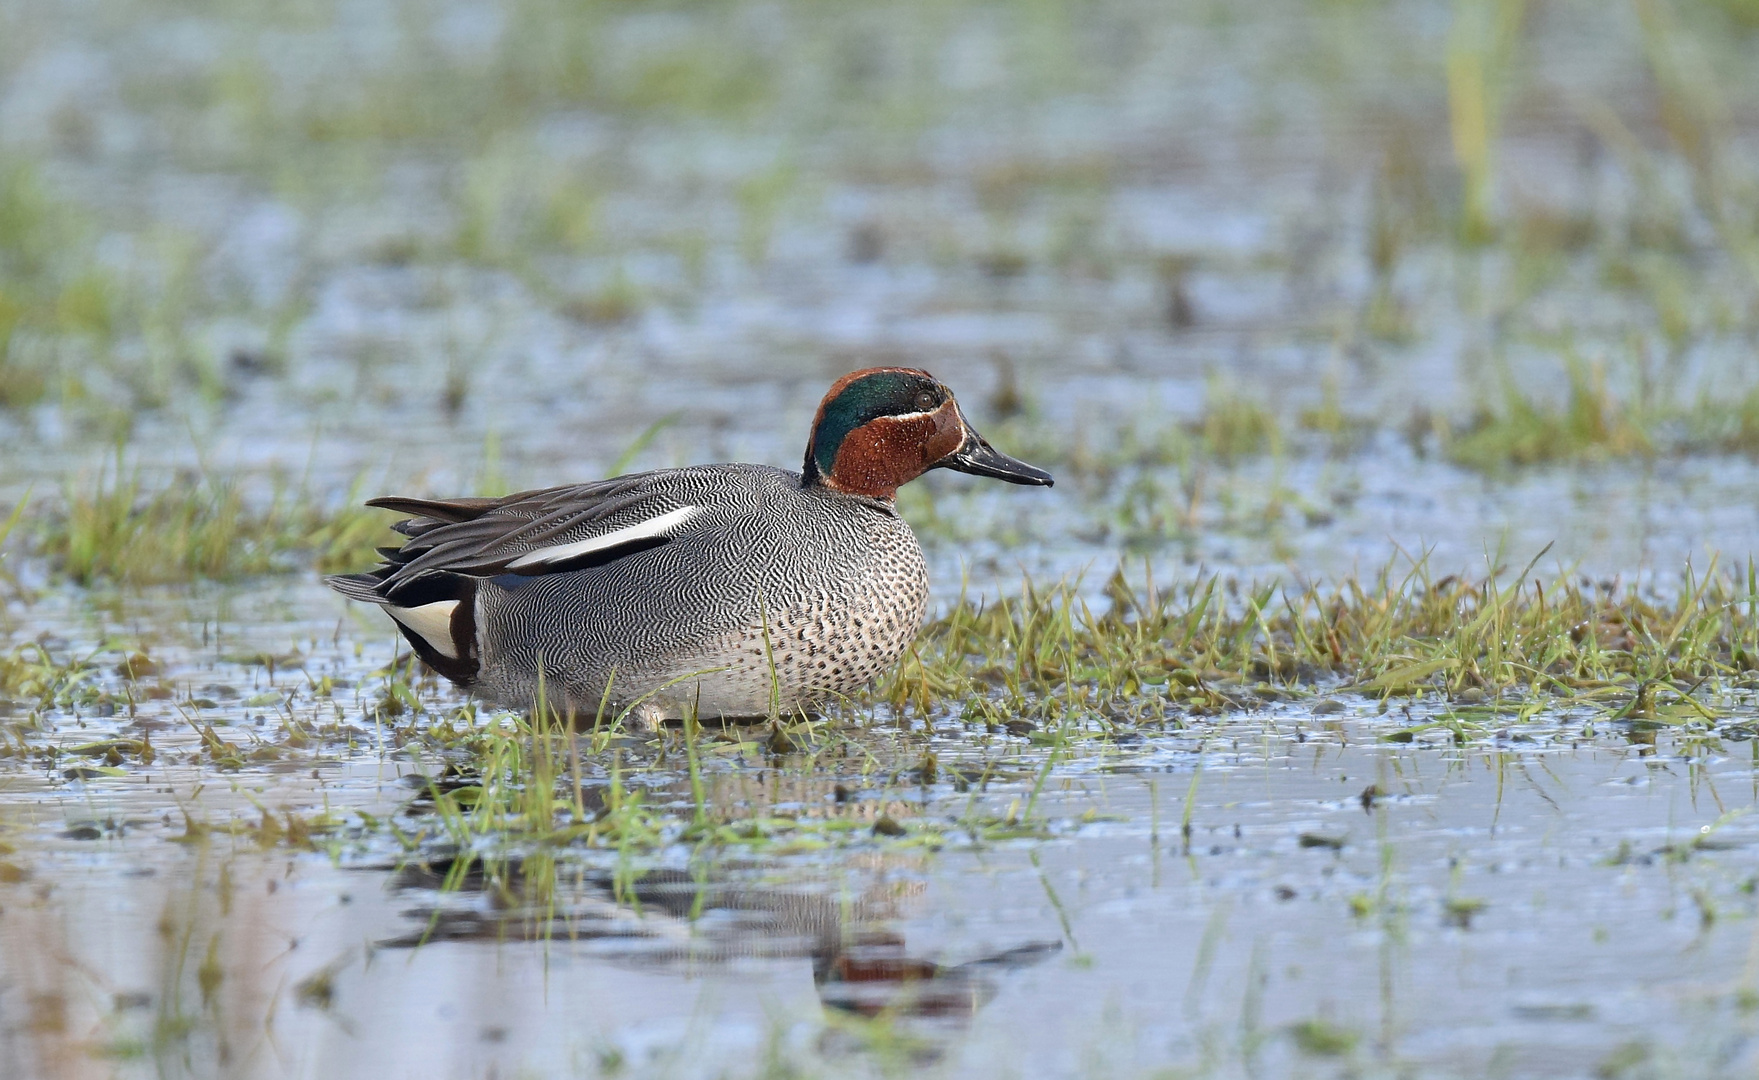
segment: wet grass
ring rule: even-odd
[[[29,504],[29,491],[12,508],[3,522],[0,522],[0,560],[4,560],[5,556],[4,548],[7,541],[20,522]]]
[[[1106,610],[1096,612],[1067,585],[983,604],[959,603],[932,625],[881,696],[893,709],[931,714],[954,701],[982,716],[1058,720],[1171,722],[1326,689],[1477,705],[1545,699],[1622,701],[1629,717],[1711,718],[1690,700],[1685,688],[1712,679],[1741,679],[1759,659],[1753,578],[1687,571],[1669,599],[1559,575],[1546,583],[1527,574],[1432,580],[1423,563],[1334,586],[1247,585],[1216,575],[1160,587],[1130,587],[1121,573],[1110,582]]]
[[[37,161],[0,155],[0,406],[18,410],[49,401],[71,409],[95,430],[108,434],[126,434],[140,410],[213,405],[227,396],[223,362],[203,333],[216,318],[236,306],[199,280],[200,249],[188,235],[150,225],[135,240],[135,258],[121,267],[101,249],[107,224],[102,216],[56,192]],[[280,321],[272,310],[252,313],[265,329]]]
[[[1073,530],[1086,541],[1112,540],[1127,552],[1151,554],[1208,534],[1268,535],[1292,521],[1325,522],[1334,511],[1326,496],[1295,491],[1276,474],[1242,483],[1240,468],[1266,458],[1277,464],[1300,453],[1359,454],[1374,437],[1375,421],[1347,410],[1331,379],[1320,404],[1289,420],[1224,379],[1211,378],[1202,413],[1180,423],[1125,420],[1105,429],[1082,424],[1073,438],[1045,423],[1029,400],[1020,398],[1006,418],[984,426],[999,446],[1050,467],[1081,496],[1085,521]],[[202,468],[171,474],[142,472],[121,449],[113,459],[69,474],[56,497],[37,498],[13,547],[77,584],[109,582],[133,586],[296,572],[365,569],[395,515],[361,507],[368,485],[359,476],[344,495],[320,496],[280,475]],[[1741,452],[1759,449],[1759,391],[1737,398],[1702,397],[1685,413],[1652,403],[1635,415],[1610,391],[1604,369],[1572,362],[1568,405],[1559,410],[1525,394],[1512,376],[1505,377],[1503,406],[1456,431],[1443,423],[1418,433],[1419,442],[1435,438],[1455,462],[1489,472],[1556,461],[1590,462],[1688,451]],[[918,483],[903,490],[900,507],[919,533],[932,541],[956,543],[975,539],[972,528],[940,505],[936,491]],[[604,470],[611,475],[630,468],[655,439],[687,417],[672,412],[647,425]],[[482,495],[510,491],[491,432],[473,487]],[[1024,536],[984,534],[983,539],[1010,545],[1027,542]]]
[[[1659,411],[1650,405],[1633,406],[1610,396],[1604,370],[1569,357],[1565,364],[1569,385],[1567,399],[1560,407],[1538,400],[1521,390],[1505,367],[1502,373],[1502,399],[1496,406],[1482,410],[1460,431],[1450,434],[1443,448],[1452,461],[1488,472],[1512,466],[1644,456],[1656,453],[1656,443],[1650,434]]]
[[[444,766],[425,781],[407,841],[411,857],[424,864],[438,862],[443,888],[456,888],[470,875],[484,874],[497,889],[518,888],[523,904],[547,903],[557,854],[567,850],[611,854],[618,882],[633,882],[659,852],[689,850],[695,859],[803,856],[874,849],[896,853],[1046,834],[1047,825],[1016,797],[1002,813],[975,804],[953,819],[922,817],[922,804],[935,785],[950,782],[960,789],[1031,776],[1017,767],[940,765],[932,751],[897,733],[805,718],[753,728],[685,725],[657,732],[630,730],[620,718],[602,717],[589,726],[535,710],[525,714],[503,713],[478,721],[467,711],[399,734],[409,749],[421,748]],[[775,781],[754,782],[752,768],[774,773]]]
[[[1375,816],[1368,864],[1331,900],[1340,925],[1374,928],[1397,946],[1418,909],[1449,933],[1471,933],[1509,901],[1481,897],[1457,874],[1417,908],[1388,831],[1396,768],[1507,769],[1510,744],[1596,745],[1689,768],[1745,750],[1759,675],[1759,570],[1683,572],[1659,589],[1507,567],[1474,580],[1431,577],[1423,563],[1400,562],[1362,580],[1248,583],[1209,573],[1166,580],[1134,565],[1097,589],[1024,581],[1011,597],[949,605],[881,686],[814,716],[731,728],[690,723],[650,732],[608,713],[565,721],[545,711],[487,713],[468,704],[405,656],[347,686],[320,675],[319,656],[205,658],[190,671],[121,639],[84,654],[29,642],[0,664],[6,766],[83,782],[90,791],[148,773],[173,785],[185,810],[168,835],[199,859],[238,864],[299,852],[383,871],[406,904],[399,933],[373,946],[392,951],[435,944],[641,940],[670,933],[680,956],[714,956],[710,912],[732,909],[723,875],[915,860],[952,848],[1004,859],[1006,849],[1110,827],[1103,800],[1070,800],[1067,778],[1126,771],[1138,758],[1190,774],[1166,779],[1150,846],[1189,860],[1201,855],[1208,762],[1242,740],[1381,744],[1389,756],[1370,785],[1350,784],[1341,801]],[[243,964],[232,924],[210,918],[197,929],[167,916],[167,950],[182,965],[157,1006],[167,1026],[149,1030],[139,1015],[114,1018],[115,1055],[209,1053]],[[1249,994],[1230,1054],[1298,1053],[1316,1063],[1364,1064],[1384,1052],[1357,1012],[1337,1018],[1324,1009],[1265,1024]],[[331,805],[330,794],[206,811],[195,800],[202,785],[248,791],[270,772],[292,777],[376,754],[391,806]],[[1736,806],[1725,819],[1661,850],[1620,847],[1607,866],[1647,859],[1672,867],[1717,851],[1716,828],[1744,812]],[[326,1011],[345,999],[339,958],[314,957],[292,992],[300,1007]],[[1288,837],[1302,852],[1342,861],[1365,843],[1333,827]],[[1080,965],[1081,907],[1044,874],[1041,884]],[[917,1037],[901,1007],[855,1031],[880,1046]],[[96,842],[126,837],[130,825],[95,815],[64,834]],[[48,865],[23,844],[0,867],[26,882]],[[138,732],[105,730],[135,712],[173,725]],[[194,679],[233,682],[239,689],[192,688]]]
[[[58,502],[40,506],[33,516],[31,555],[47,562],[55,572],[82,586],[102,582],[135,586],[208,580],[228,580],[314,568],[322,572],[360,569],[374,561],[373,546],[389,538],[388,526],[395,516],[360,506],[360,484],[356,482],[339,508],[331,509],[309,495],[275,485],[267,496],[246,497],[246,477],[189,471],[168,485],[150,485],[118,455],[115,461],[67,479]],[[25,510],[22,501],[13,512],[15,526]]]
[[[1263,392],[1213,378],[1208,380],[1202,412],[1188,421],[1126,416],[1103,427],[1082,424],[1074,433],[1051,429],[1031,412],[989,425],[1002,442],[1121,507],[1122,533],[1163,539],[1194,529],[1205,494],[1237,465],[1251,461],[1374,454],[1378,435],[1397,436],[1422,456],[1435,454],[1474,472],[1500,476],[1524,468],[1563,467],[1705,455],[1759,456],[1759,387],[1736,365],[1708,384],[1685,373],[1683,365],[1591,362],[1567,350],[1518,365],[1505,361],[1493,365],[1493,375],[1478,380],[1483,393],[1466,412],[1436,415],[1423,408],[1403,418],[1368,413],[1346,404],[1336,378],[1321,379],[1317,404],[1291,410],[1273,405]],[[1169,518],[1165,504],[1185,504]]]
[[[1505,374],[1500,402],[1482,408],[1461,428],[1448,430],[1441,441],[1444,453],[1456,463],[1484,472],[1501,472],[1513,467],[1600,462],[1704,454],[1759,455],[1759,390],[1736,383],[1724,390],[1679,394],[1668,387],[1665,373],[1657,385],[1619,394],[1610,389],[1606,369],[1568,356],[1558,365],[1567,376],[1568,389],[1563,401],[1523,390]]]

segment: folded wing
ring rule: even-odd
[[[400,548],[380,548],[386,562],[371,572],[327,577],[325,583],[346,597],[383,606],[424,659],[446,677],[467,686],[477,671],[474,601],[477,580],[508,574],[532,576],[598,567],[666,543],[689,530],[703,509],[677,494],[660,490],[665,472],[636,474],[593,483],[523,492],[498,499],[478,498],[431,500],[397,497],[375,499],[366,504],[412,515],[392,527],[409,538]]]

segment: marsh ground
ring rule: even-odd
[[[1751,1076],[1759,992],[1754,808],[1759,766],[1759,466],[1759,10],[1746,0],[1198,4],[307,2],[0,4],[0,503],[15,508],[0,553],[0,1063],[14,1076],[1335,1076]],[[932,558],[937,619],[892,678],[829,716],[734,730],[628,731],[611,717],[581,735],[473,706],[413,668],[384,625],[323,591],[317,572],[369,561],[388,519],[351,507],[368,494],[489,492],[703,459],[795,462],[822,387],[849,368],[884,361],[934,369],[997,444],[1058,474],[1049,493],[932,476],[901,501]]]

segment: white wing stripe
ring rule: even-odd
[[[591,553],[634,541],[656,537],[688,521],[702,511],[699,506],[686,505],[654,518],[599,535],[570,543],[539,548],[525,554],[508,564],[508,569],[517,571],[534,566],[571,560]]]
[[[434,602],[409,608],[387,606],[386,610],[395,620],[424,639],[438,653],[448,659],[458,660],[458,651],[451,632],[451,618],[460,601],[448,600]]]

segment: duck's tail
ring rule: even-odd
[[[451,681],[466,689],[474,683],[480,664],[476,622],[477,579],[462,575],[434,571],[387,590],[387,571],[325,576],[325,584],[347,598],[383,607],[424,662]]]

